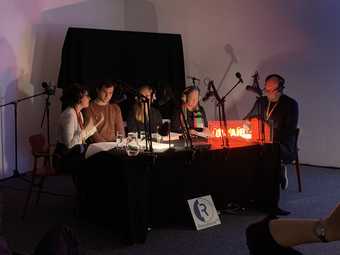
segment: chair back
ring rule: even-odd
[[[295,147],[298,151],[298,141],[300,130],[299,128],[296,128],[295,133]]]
[[[47,151],[47,149],[45,141],[45,137],[41,134],[37,134],[29,137],[29,141],[33,155],[34,154],[45,152]]]

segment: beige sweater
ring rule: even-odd
[[[99,105],[94,102],[91,102],[88,108],[84,109],[84,113],[86,122],[88,122],[89,118],[93,118],[95,125],[100,119],[102,113],[104,117],[104,121],[97,127],[97,131],[91,138],[91,142],[106,142],[115,140],[115,136],[117,131],[122,133],[125,136],[123,121],[121,112],[120,107],[116,104]]]

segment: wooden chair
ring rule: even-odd
[[[298,191],[301,192],[302,192],[302,186],[300,170],[299,155],[298,141],[300,130],[299,128],[296,129],[295,138],[296,156],[294,161],[291,163],[295,165],[295,167],[297,176],[298,184]]]
[[[35,204],[38,205],[43,188],[44,184],[46,178],[50,176],[55,176],[59,175],[57,171],[53,168],[52,163],[52,148],[48,145],[47,145],[45,141],[45,137],[41,134],[36,134],[38,135],[33,135],[29,137],[29,141],[34,159],[33,164],[33,168],[31,174],[30,186],[29,187],[24,205],[22,216],[23,220],[26,215],[29,204],[31,200],[32,194],[33,192],[37,192],[37,195]]]

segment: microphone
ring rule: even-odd
[[[259,75],[257,71],[252,76],[253,80],[253,84],[250,86],[251,85],[246,86],[246,90],[250,91],[258,95],[258,96],[262,96],[263,92],[259,86]]]
[[[241,73],[240,72],[236,72],[235,75],[239,80],[242,84],[243,82],[243,78],[242,80]]]
[[[187,76],[188,79],[192,79],[194,81],[199,81],[201,80],[193,76]]]
[[[45,94],[50,95],[55,95],[56,90],[56,86],[53,86],[51,82],[48,82],[44,81],[43,83],[42,81],[41,87],[42,85],[42,89],[43,87],[45,91]]]
[[[170,123],[167,121],[163,123],[160,127],[158,131],[158,133],[162,136],[168,136],[170,132]]]
[[[262,96],[262,94],[263,94],[261,89],[257,86],[253,86],[247,85],[246,88],[246,90],[250,91],[260,96]]]

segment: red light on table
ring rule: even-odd
[[[209,121],[209,129],[211,133],[211,137],[209,139],[209,143],[211,143],[213,147],[222,147],[222,141],[221,136],[226,137],[227,134],[229,147],[233,147],[248,146],[255,143],[272,143],[272,134],[270,125],[266,122],[261,122],[256,118],[249,120],[227,120],[227,131],[224,126],[222,129],[219,121]],[[264,123],[263,128],[261,127]]]

